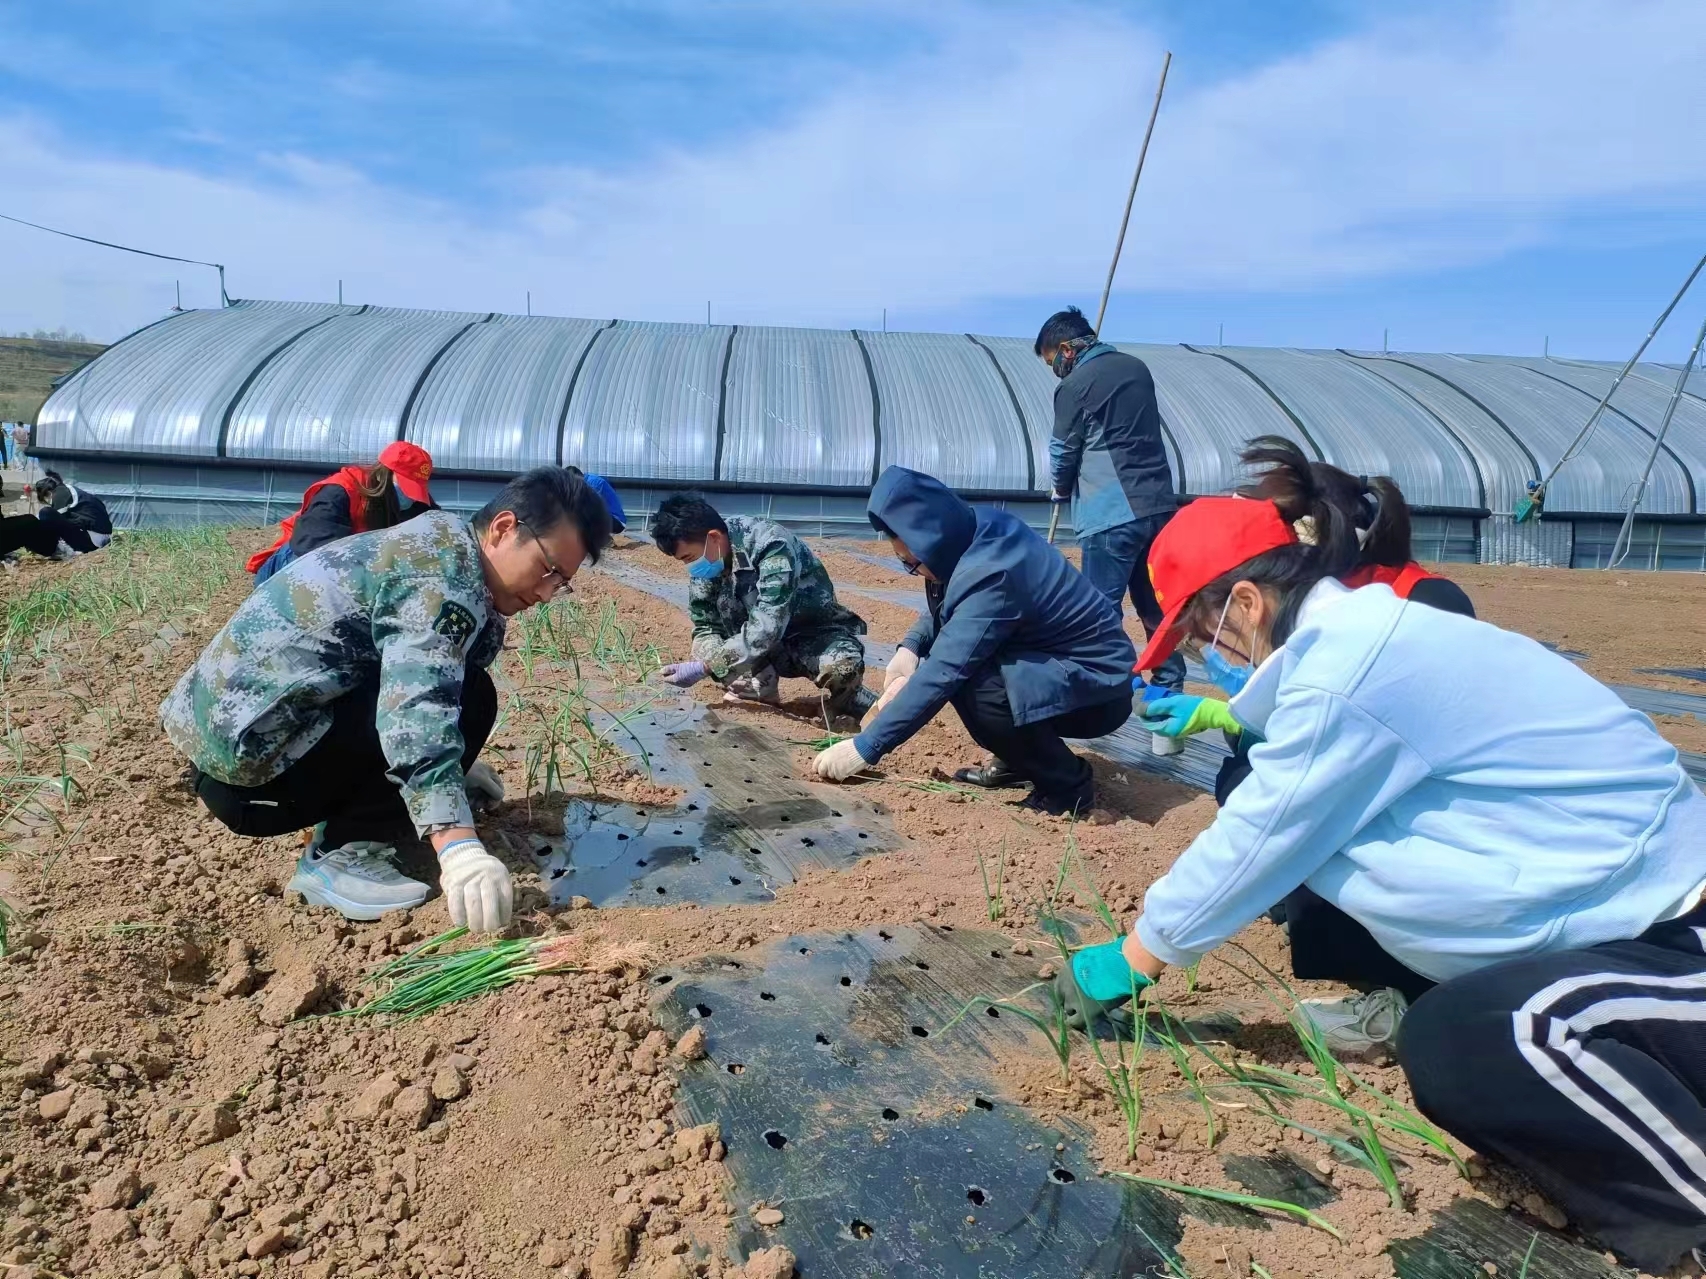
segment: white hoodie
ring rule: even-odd
[[[1264,739],[1250,751],[1251,772],[1213,822],[1149,890],[1135,930],[1147,950],[1171,965],[1190,965],[1303,883],[1362,923],[1389,953],[1425,977],[1442,980],[1500,960],[1637,936],[1654,922],[1684,913],[1706,879],[1706,801],[1650,721],[1576,666],[1530,639],[1472,619],[1402,600],[1383,584],[1354,591],[1328,580],[1311,591],[1289,640],[1264,662],[1231,705],[1235,716]]]

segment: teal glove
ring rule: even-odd
[[[1213,729],[1234,733],[1241,731],[1242,726],[1232,714],[1227,703],[1218,699],[1185,694],[1177,694],[1146,703],[1141,709],[1147,725],[1152,731],[1168,737],[1186,737]]]
[[[1079,989],[1090,998],[1102,1004],[1111,1004],[1130,999],[1134,990],[1140,990],[1152,984],[1151,979],[1131,969],[1123,954],[1121,940],[1116,940],[1080,949],[1071,955],[1072,972]]]

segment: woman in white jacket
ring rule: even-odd
[[[1706,801],[1649,720],[1579,669],[1527,637],[1399,598],[1384,584],[1351,591],[1333,579],[1356,561],[1355,531],[1327,507],[1316,518],[1316,545],[1302,545],[1272,502],[1206,497],[1183,509],[1156,540],[1148,564],[1166,619],[1137,665],[1152,670],[1183,640],[1197,645],[1238,721],[1263,739],[1250,753],[1251,773],[1204,832],[1150,889],[1129,937],[1075,955],[1072,970],[1085,994],[1104,1000],[1214,949],[1302,884],[1343,912],[1348,970],[1365,954],[1368,971],[1334,974],[1372,992],[1306,1009],[1342,1049],[1393,1040],[1421,1110],[1470,1146],[1520,1166],[1582,1226],[1651,1271],[1706,1240]]]

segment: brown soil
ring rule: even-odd
[[[208,819],[182,784],[182,764],[159,736],[156,706],[248,585],[239,580],[205,614],[171,619],[179,638],[148,647],[154,626],[64,636],[5,678],[11,719],[39,771],[71,743],[89,756],[60,822],[0,828],[0,892],[21,911],[0,976],[0,1053],[13,1068],[0,1087],[0,1261],[57,1274],[522,1276],[624,1273],[619,1256],[634,1253],[632,1274],[725,1274],[731,1209],[710,1135],[675,1134],[669,1046],[646,1020],[644,968],[802,933],[915,920],[991,928],[976,858],[1006,856],[999,927],[1047,961],[1036,913],[1051,893],[1069,834],[1099,890],[1122,917],[1215,813],[1210,797],[1094,758],[1104,809],[1075,828],[1010,807],[1016,793],[942,794],[916,786],[977,756],[952,714],[940,717],[858,787],[886,807],[904,847],[786,887],[770,905],[549,912],[532,870],[517,862],[519,931],[568,937],[593,971],[551,977],[408,1024],[289,1017],[348,1005],[379,961],[448,926],[441,901],[376,925],[350,925],[283,895],[298,841],[238,839]],[[1191,1227],[1184,1249],[1208,1275],[1248,1252],[1274,1274],[1385,1275],[1384,1241],[1422,1231],[1436,1210],[1467,1194],[1555,1213],[1496,1169],[1465,1183],[1442,1161],[1415,1156],[1405,1174],[1409,1211],[1401,1212],[1321,1146],[1228,1108],[1216,1153],[1204,1149],[1205,1119],[1165,1054],[1151,1048],[1140,1069],[1148,1102],[1135,1157],[1095,1060],[1080,1050],[1068,1086],[1039,1039],[1035,1051],[1001,1064],[1003,1086],[1037,1110],[1088,1124],[1106,1166],[1184,1182],[1228,1186],[1218,1155],[1286,1149],[1340,1189],[1326,1212],[1350,1242],[1290,1224],[1259,1232]],[[1696,664],[1701,657],[1654,649],[1701,631],[1675,615],[1678,596],[1701,600],[1694,578],[1620,588],[1590,576],[1474,571],[1461,577],[1490,616],[1521,602],[1603,663]],[[1210,960],[1194,990],[1170,972],[1160,993],[1182,1015],[1233,1006],[1245,1014],[1235,1051],[1294,1069],[1298,1051],[1247,979]],[[687,619],[671,606],[589,572],[575,583],[583,608],[613,602],[620,621],[668,657],[687,650]],[[489,752],[512,795],[484,827],[552,832],[562,797],[526,796],[523,730],[511,718]],[[727,717],[798,739],[817,711],[809,683],[786,683],[789,706],[719,708]],[[644,804],[674,798],[631,770],[602,769],[598,787]],[[897,640],[911,619],[905,609],[859,602],[875,639]],[[1280,930],[1261,922],[1239,939],[1268,964],[1285,967]],[[28,562],[0,582],[8,592],[87,567]],[[1402,1100],[1408,1092],[1394,1067],[1358,1066],[1360,1077]],[[512,649],[499,667],[505,689],[530,696],[530,681]],[[1089,885],[1076,877],[1062,894],[1066,906],[1092,907]],[[617,551],[663,573],[654,550]],[[262,536],[234,535],[234,558]]]

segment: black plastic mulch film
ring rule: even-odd
[[[876,1279],[880,1276],[978,1276],[993,1279],[1059,1279],[1180,1274],[1176,1254],[1187,1216],[1264,1231],[1266,1219],[1242,1208],[1182,1197],[1098,1176],[1085,1131],[1073,1122],[1048,1123],[1006,1097],[997,1084],[996,1063],[1034,1033],[1021,1019],[980,1008],[944,1031],[969,998],[1013,992],[1034,981],[1037,959],[1012,956],[1001,933],[899,926],[839,934],[795,936],[735,957],[708,957],[652,974],[654,1015],[672,1035],[703,1023],[709,1055],[685,1070],[678,1096],[685,1123],[719,1122],[728,1154],[740,1254],[784,1242],[808,1279]],[[1389,1247],[1401,1279],[1485,1279],[1484,1261],[1514,1277],[1537,1232],[1527,1221],[1469,1201],[1438,1217],[1425,1234]],[[1247,1190],[1331,1208],[1335,1192],[1284,1156],[1270,1159],[1227,1157],[1227,1173]],[[1541,1229],[1529,1279],[1600,1279],[1626,1275],[1593,1252]],[[746,1209],[759,1201],[780,1208],[785,1220],[771,1231],[755,1227]]]

